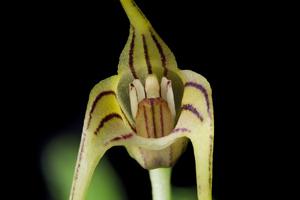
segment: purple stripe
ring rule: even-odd
[[[203,121],[203,117],[201,115],[197,110],[192,104],[186,104],[182,105],[181,109],[183,110],[187,110],[191,112],[195,115],[198,117],[196,118],[198,118],[202,121]]]
[[[171,133],[182,132],[190,132],[192,131],[186,128],[175,128],[177,129],[173,129]]]
[[[208,95],[207,91],[201,84],[194,82],[187,82],[185,85],[185,87],[193,87],[197,89],[204,95],[206,102],[207,107],[207,111],[209,114],[210,116],[210,107]]]
[[[134,67],[134,61],[133,57],[135,44],[135,31],[134,27],[132,27],[133,33],[132,32],[132,37],[130,45],[129,56],[129,67],[132,74],[135,79],[137,79],[137,77]]]
[[[75,189],[77,185],[76,185],[78,177],[78,175],[80,167],[80,163],[82,159],[83,150],[85,145],[85,142],[86,134],[87,133],[83,132],[82,144],[80,148],[79,157],[77,162],[78,162],[77,168],[76,169],[74,181],[74,185],[72,189],[71,196],[70,200],[71,199],[75,198],[74,197],[74,195]]]
[[[151,30],[151,36],[159,52],[161,58],[162,66],[164,69],[164,73],[163,73],[166,78],[167,76],[168,70],[166,66],[166,57],[160,44],[155,36],[152,32]]]
[[[101,121],[99,125],[94,133],[96,136],[97,134],[102,127],[103,127],[105,123],[115,118],[121,119],[122,121],[122,117],[118,114],[116,113],[113,113],[106,115]]]
[[[154,138],[157,138],[156,127],[155,120],[154,105],[154,98],[150,98],[149,100],[150,100],[151,109],[152,115],[152,120],[153,130]]]
[[[118,141],[123,139],[124,140],[131,138],[133,135],[134,134],[130,133],[128,134],[115,137],[109,141],[112,142]]]
[[[144,117],[146,128],[146,130],[148,138],[149,138],[149,130],[148,123],[148,119],[146,111],[145,105],[143,105]]]
[[[209,137],[210,141],[209,148],[209,182],[211,188],[212,185],[212,165],[213,149],[213,137],[211,134]]]
[[[163,109],[162,111],[163,107],[162,109],[162,104],[160,104],[160,116],[161,130],[161,137],[165,136],[164,135],[164,129],[163,114]]]
[[[148,74],[152,74],[152,68],[149,57],[147,44],[146,41],[145,35],[143,33],[142,37],[144,52],[144,54],[147,66]]]
[[[116,96],[115,92],[110,90],[106,91],[104,91],[97,95],[97,96],[95,100],[92,105],[91,110],[89,113],[89,119],[87,124],[87,128],[89,128],[92,117],[92,114],[98,102],[102,97],[108,95],[112,95]]]

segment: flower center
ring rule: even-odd
[[[131,83],[129,85],[129,91],[131,110],[136,126],[136,134],[142,137],[151,138],[158,138],[170,135],[174,127],[176,113],[175,109],[174,96],[172,88],[172,82],[164,77],[161,79],[161,83],[159,84],[157,77],[152,74],[147,76],[144,87],[140,80],[136,79]],[[186,138],[181,138],[163,150],[152,150],[141,148],[142,147],[136,149],[136,153],[132,154],[134,158],[138,161],[138,163],[146,169],[152,169],[164,167],[169,167],[173,166],[186,147],[187,143]]]
[[[145,83],[145,86],[143,86],[140,80],[136,79],[129,85],[129,92],[131,107],[131,111],[136,123],[137,135],[144,137],[151,138],[157,138],[165,136],[171,133],[174,126],[175,114],[176,116],[175,109],[174,97],[172,88],[171,81],[164,77],[162,78],[160,86],[156,76],[152,74],[147,76]]]

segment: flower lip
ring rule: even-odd
[[[162,79],[160,85],[156,75],[151,74],[147,76],[145,82],[145,86],[143,86],[140,80],[136,79],[131,83],[129,85],[129,95],[130,99],[131,111],[135,121],[136,127],[136,134],[148,138],[155,138],[162,137],[171,133],[171,132],[174,127],[174,117],[175,107],[171,81],[164,77]]]
[[[138,105],[138,109],[137,114],[135,119],[136,125],[136,134],[144,138],[161,138],[167,136],[171,134],[174,128],[174,119],[168,105],[167,101],[160,97],[154,98],[146,98],[141,101]],[[152,150],[142,147],[139,149],[141,157],[143,158],[141,163],[137,158],[137,160],[141,165],[146,169],[152,169],[164,167],[172,167],[185,148],[186,144],[182,139],[181,141],[177,141],[164,148],[160,150]]]
[[[170,110],[166,101],[160,97],[156,97],[158,98],[147,98],[142,101],[138,104],[138,110],[136,118],[135,117],[136,123],[136,131],[137,135],[148,138],[157,138],[165,136],[171,133],[171,132],[174,127],[174,121],[171,114]]]

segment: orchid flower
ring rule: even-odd
[[[101,81],[93,88],[90,94],[85,117],[81,141],[69,200],[84,200],[85,196],[95,168],[107,150],[114,146],[124,146],[131,157],[135,159],[144,169],[149,170],[152,184],[153,199],[160,200],[170,199],[170,177],[171,169],[184,151],[189,139],[193,146],[196,168],[197,194],[199,200],[212,200],[212,169],[214,126],[212,97],[210,85],[206,79],[198,73],[188,70],[179,70],[174,55],[157,33],[133,0],[120,0],[130,22],[130,34],[124,49],[121,54],[118,67],[118,74]]]

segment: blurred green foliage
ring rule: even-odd
[[[52,140],[46,147],[45,151],[43,152],[42,163],[43,172],[46,179],[47,185],[49,190],[51,194],[51,198],[57,200],[64,200],[68,199],[69,194],[70,190],[77,156],[80,138],[76,138],[69,134],[67,135],[65,134]],[[87,200],[94,200],[98,199],[105,200],[126,200],[126,194],[123,188],[122,184],[115,173],[113,168],[110,164],[105,157],[104,157],[96,169],[87,196]]]
[[[197,200],[197,194],[196,187],[172,187],[172,200]]]
[[[51,140],[46,147],[42,155],[42,167],[44,176],[52,199],[57,200],[64,200],[68,199],[72,181],[79,144],[79,139],[69,134],[62,134],[62,135]],[[99,199],[104,200],[127,200],[126,192],[120,180],[117,176],[113,168],[104,156],[100,163],[96,169],[87,196],[87,200],[95,200]],[[197,200],[196,188],[190,188],[172,187],[172,200]]]

